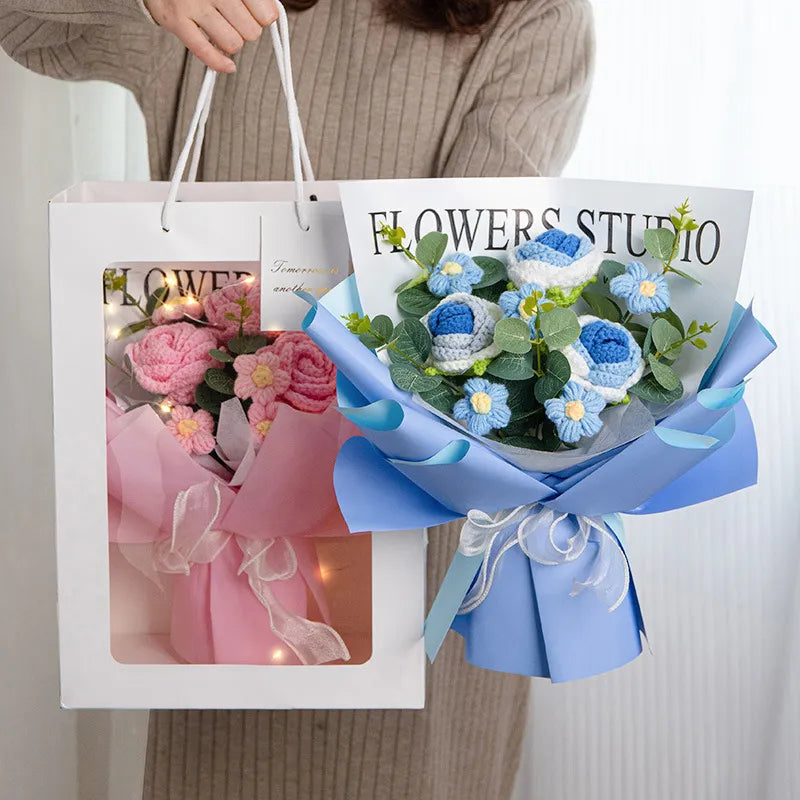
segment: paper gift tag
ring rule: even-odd
[[[261,330],[299,330],[303,318],[308,310],[308,304],[293,294],[296,290],[302,290],[318,299],[349,274],[349,251],[341,205],[337,201],[309,202],[309,230],[303,230],[298,224],[294,203],[275,203],[273,211],[261,217]]]

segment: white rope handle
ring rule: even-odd
[[[304,190],[304,181],[314,181],[314,174],[311,165],[295,95],[291,61],[288,19],[283,5],[277,0],[278,18],[270,27],[274,52],[286,103],[291,142],[293,174],[295,187],[295,205],[298,223],[303,230],[309,230],[307,203]],[[161,221],[162,229],[170,231],[172,214],[177,199],[178,192],[191,152],[192,158],[187,180],[192,183],[196,177],[217,74],[208,67],[204,77],[186,138],[172,175],[167,196],[162,208]]]

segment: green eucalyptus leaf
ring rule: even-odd
[[[498,440],[504,444],[514,447],[529,449],[540,449],[538,446],[537,440],[529,436],[515,435],[517,436],[505,436]]]
[[[562,352],[551,351],[548,355],[544,365],[544,375],[535,383],[534,390],[535,398],[542,404],[548,399],[557,397],[570,378],[571,372],[569,362]]]
[[[206,384],[217,393],[229,396],[234,396],[234,377],[222,369],[210,368],[206,370],[204,378]]]
[[[235,337],[228,342],[228,349],[233,353],[237,355],[254,353],[258,350],[267,345],[267,341],[265,337],[261,335],[248,335],[241,337]]]
[[[431,232],[422,237],[417,246],[415,254],[418,260],[427,267],[432,268],[438,264],[445,252],[449,238],[445,234],[436,232]]]
[[[372,319],[371,324],[372,332],[377,336],[387,341],[391,339],[394,329],[394,324],[388,316],[384,315],[378,315]]]
[[[358,337],[361,343],[370,350],[376,350],[385,345],[383,341],[370,332],[360,333],[359,332]]]
[[[669,366],[658,361],[652,353],[648,357],[648,362],[652,371],[653,376],[660,386],[669,391],[675,390],[681,383],[680,379],[676,372]]]
[[[397,298],[397,304],[401,311],[410,315],[418,318],[423,316],[432,310],[438,303],[440,299],[433,295],[425,288],[419,286],[401,291]]]
[[[599,276],[607,283],[614,278],[625,273],[626,269],[625,265],[618,261],[606,259],[601,262],[598,272]]]
[[[536,376],[532,366],[532,353],[522,354],[517,354],[505,352],[494,359],[487,368],[486,374],[502,379],[512,381],[519,381],[528,380]]]
[[[434,389],[442,383],[442,375],[427,375],[408,363],[394,363],[389,368],[390,376],[397,387],[404,391],[413,393],[418,392],[427,392]]]
[[[681,277],[690,281],[698,285],[702,285],[702,282],[688,273],[677,268],[671,265],[669,271],[676,274]]]
[[[392,334],[395,341],[395,346],[399,351],[415,361],[424,364],[431,352],[431,338],[426,326],[417,319],[409,318],[399,323]]]
[[[455,403],[460,398],[443,382],[437,386],[429,390],[419,392],[421,398],[439,411],[446,414],[451,414]]]
[[[234,358],[231,354],[215,348],[209,351],[209,355],[214,359],[220,362],[225,363],[230,363],[234,361]]]
[[[195,404],[200,408],[216,416],[219,416],[221,404],[229,399],[229,395],[219,393],[213,389],[206,383],[201,383],[196,387],[194,397]]]
[[[473,290],[477,288],[483,288],[491,286],[498,282],[507,280],[507,275],[505,266],[500,260],[486,256],[477,256],[472,259],[483,271],[483,276],[482,280],[473,286]]]
[[[503,318],[496,323],[494,333],[494,342],[502,351],[517,354],[524,354],[531,350],[531,333],[529,324],[518,318]]]
[[[699,331],[699,326],[697,320],[692,320],[687,331],[688,336],[692,336]]]
[[[572,309],[558,307],[546,312],[542,312],[539,316],[540,329],[546,343],[551,350],[564,348],[573,342],[580,336],[581,328],[578,318]]]
[[[157,307],[165,302],[166,299],[169,292],[169,286],[164,286],[158,288],[148,296],[145,308],[145,312],[148,317],[152,315]]]
[[[652,374],[645,376],[639,383],[629,389],[630,394],[637,396],[644,401],[664,405],[674,402],[682,397],[683,393],[683,387],[681,383],[674,390],[668,390],[661,386]]]
[[[478,288],[473,287],[473,295],[497,304],[502,293],[507,290],[506,281],[500,281],[490,286]]]
[[[430,276],[428,272],[420,270],[412,278],[401,283],[395,289],[395,293],[401,293],[409,289],[411,289],[427,281]]]
[[[681,338],[685,337],[685,332],[683,324],[681,320],[675,312],[671,308],[667,308],[665,311],[653,313],[652,315],[654,319],[660,318],[665,320],[680,332]]]
[[[646,250],[655,258],[663,262],[669,259],[671,255],[675,241],[676,234],[664,228],[646,229],[643,237]]]
[[[652,340],[658,352],[663,353],[667,351],[670,347],[678,342],[682,339],[681,333],[671,324],[666,319],[659,317],[653,323],[650,330],[652,336]]]
[[[597,317],[615,322],[619,322],[622,318],[622,314],[618,305],[608,297],[596,291],[585,289],[581,295]]]
[[[697,349],[702,350],[706,349],[708,343],[704,339],[700,338],[695,338],[690,341]]]

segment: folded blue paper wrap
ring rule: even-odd
[[[621,539],[620,513],[651,514],[690,505],[752,485],[757,478],[757,450],[753,426],[742,398],[744,377],[776,348],[773,340],[748,309],[737,306],[721,349],[702,381],[700,392],[636,440],[559,474],[523,471],[457,425],[435,414],[393,385],[386,366],[339,322],[338,316],[358,309],[352,277],[338,287],[327,302],[338,314],[313,303],[302,327],[338,367],[340,410],[363,434],[344,443],[336,463],[334,482],[342,513],[351,531],[378,531],[435,526],[479,510],[488,522],[517,509],[513,520],[470,549],[461,544],[425,625],[426,649],[432,659],[449,627],[465,637],[467,661],[483,668],[566,681],[601,673],[625,664],[641,652],[642,617]],[[491,565],[492,574],[476,604],[466,602]]]

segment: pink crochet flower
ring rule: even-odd
[[[263,441],[273,422],[276,416],[277,410],[277,404],[273,402],[265,404],[254,402],[250,407],[248,411],[248,417],[255,440],[259,444]]]
[[[213,326],[220,341],[225,341],[238,335],[239,331],[239,324],[238,320],[242,309],[236,301],[245,298],[247,302],[247,306],[252,309],[250,315],[243,321],[243,333],[247,335],[254,335],[260,332],[260,283],[256,280],[230,284],[212,292],[204,298],[203,305],[207,321]],[[225,314],[233,314],[236,319],[227,319]]]
[[[334,365],[305,333],[298,332],[289,332],[281,334],[274,343],[268,348],[279,357],[282,368],[288,372],[290,377],[290,386],[281,398],[302,412],[322,413],[334,400],[336,395],[336,371]]]
[[[163,325],[182,320],[185,314],[195,317],[200,317],[202,314],[202,307],[197,299],[190,295],[170,299],[156,307],[151,316],[152,322],[156,325]]]
[[[206,369],[222,366],[209,355],[209,350],[216,346],[216,338],[211,330],[183,322],[151,328],[141,340],[127,346],[124,351],[130,359],[137,382],[146,390],[158,395],[165,395],[169,401],[178,404],[185,404],[193,401],[195,388],[202,382]]]
[[[234,385],[234,393],[241,399],[252,398],[256,403],[265,404],[272,403],[289,388],[290,381],[288,372],[282,368],[278,356],[271,352],[268,347],[263,347],[254,354],[238,355],[233,365],[237,375]]]
[[[211,415],[205,410],[194,411],[189,406],[179,405],[172,408],[171,419],[166,422],[166,426],[179,443],[188,454],[208,454],[215,448],[215,440],[213,434],[214,421]]]

